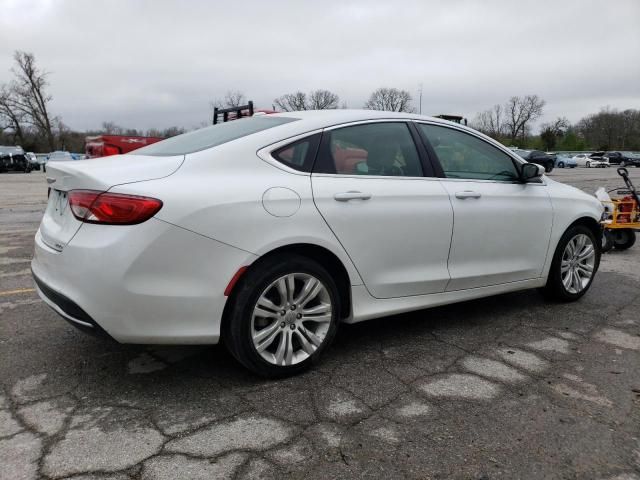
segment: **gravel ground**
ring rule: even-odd
[[[319,366],[302,376],[270,382],[253,377],[237,365],[222,347],[146,347],[116,344],[86,336],[72,328],[38,299],[28,272],[34,237],[46,200],[44,173],[0,175],[0,479],[64,478],[91,479],[343,478],[486,479],[597,479],[640,480],[640,248],[603,255],[601,268],[588,295],[574,305],[547,303],[533,290],[341,327],[336,342]],[[593,193],[599,185],[616,186],[619,182],[613,169],[555,170],[550,176]],[[640,186],[640,168],[630,172]]]

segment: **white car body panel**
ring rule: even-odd
[[[269,155],[273,149],[326,128],[369,120],[421,120],[470,132],[508,153],[508,149],[478,133],[442,120],[415,115],[384,112],[339,110],[280,114],[301,119],[198,152],[168,157],[125,155],[82,162],[62,162],[48,165],[47,172],[54,194],[38,232],[32,268],[35,276],[50,288],[72,300],[116,340],[131,343],[217,343],[227,298],[223,293],[238,270],[281,247],[302,244],[324,248],[336,256],[346,270],[351,286],[351,312],[343,321],[352,322],[526,288],[544,285],[557,243],[570,224],[579,219],[599,220],[603,208],[595,198],[547,178],[537,185],[428,178],[370,177],[349,178],[339,175],[318,175],[297,171],[279,163]],[[74,189],[89,189],[160,198],[164,204],[155,217],[139,225],[121,226],[85,224],[75,219],[68,210],[55,210],[60,195]],[[331,198],[338,192],[365,189],[373,195],[368,201],[338,202]],[[458,190],[479,189],[482,198],[459,200],[455,195]],[[60,308],[40,290],[41,295],[57,312]]]
[[[451,279],[446,290],[450,291],[481,287],[538,278],[541,274],[546,257],[552,225],[552,208],[545,183],[519,183],[465,180],[461,179],[442,179],[441,182],[449,193],[454,210],[455,222],[448,264]],[[478,198],[457,198],[457,194],[478,193]]]
[[[453,224],[453,216],[448,194],[437,179],[396,177],[354,176],[314,174],[312,179],[315,204],[358,269],[369,292],[376,298],[387,298],[443,292],[450,278],[446,261],[448,255]],[[372,197],[367,200],[336,201],[334,195],[351,191],[359,191]]]
[[[52,250],[42,241],[40,231],[36,235],[36,244],[32,268],[35,275],[52,289],[63,294],[81,306],[110,336],[123,343],[142,343],[209,344],[218,342],[220,329],[220,321],[225,302],[224,289],[236,271],[236,265],[250,264],[256,257],[242,250],[223,244],[155,219],[137,225],[112,228],[106,236],[101,225],[84,224],[62,253]],[[87,275],[87,265],[92,273]]]

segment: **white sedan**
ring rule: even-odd
[[[575,162],[578,167],[595,168],[609,167],[609,162],[601,156],[592,157],[590,153],[582,153],[576,155],[571,158]]]
[[[333,339],[340,321],[350,323],[523,289],[540,288],[547,296],[566,301],[578,300],[589,288],[599,265],[602,205],[594,197],[545,177],[541,167],[527,163],[500,144],[471,129],[442,120],[410,114],[368,111],[329,110],[257,116],[212,126],[172,138],[127,154],[82,162],[57,162],[48,164],[49,202],[36,237],[32,271],[38,291],[45,302],[74,326],[130,343],[215,344],[221,339],[240,363],[262,376],[279,376],[297,373],[315,362]]]

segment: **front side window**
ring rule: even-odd
[[[423,174],[419,155],[407,124],[403,122],[382,122],[357,125],[328,131],[324,133],[321,147],[315,171],[319,173],[331,173],[335,174],[388,176],[421,177]]]
[[[456,178],[478,180],[489,180],[512,181],[518,180],[519,173],[511,157],[497,148],[474,136],[461,131],[445,127],[427,124],[418,124],[418,128],[427,139],[433,148],[435,152],[447,178]]]

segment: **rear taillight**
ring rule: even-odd
[[[78,220],[88,223],[118,225],[132,225],[141,223],[149,219],[159,211],[163,204],[159,199],[132,195],[86,190],[71,190],[68,195],[69,203],[72,213]]]

